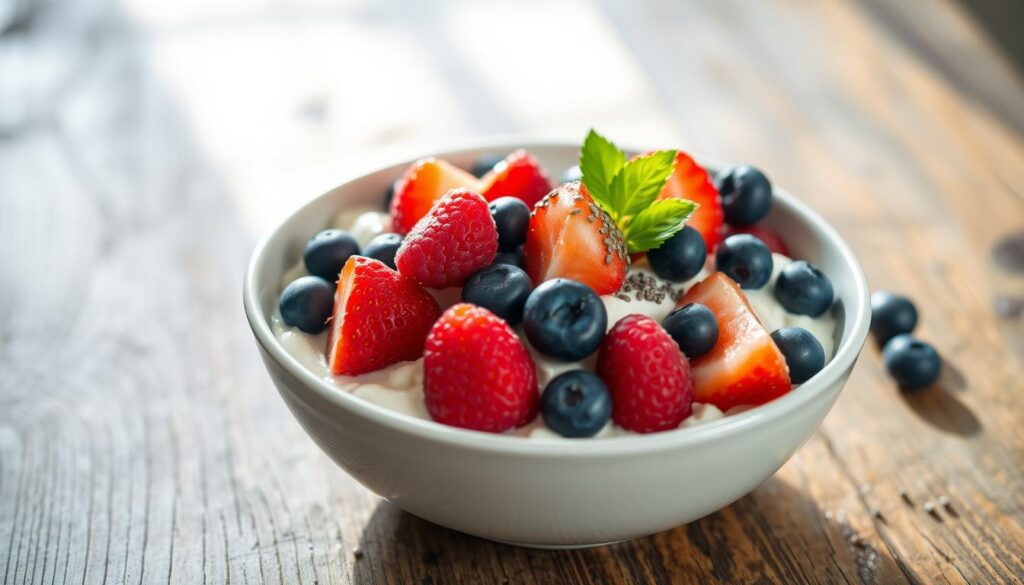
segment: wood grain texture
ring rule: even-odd
[[[68,0],[60,3],[17,2],[15,19],[0,14],[0,456],[0,583],[574,583],[703,582],[954,583],[1019,582],[1024,576],[1024,299],[1024,83],[965,12],[947,1],[697,2],[376,3],[175,2]],[[874,287],[903,291],[919,301],[921,332],[948,360],[939,387],[909,398],[896,392],[870,344],[841,399],[818,433],[777,475],[735,504],[688,526],[624,544],[579,551],[545,552],[497,545],[431,525],[380,501],[329,462],[305,436],[276,395],[258,359],[240,307],[241,273],[255,237],[287,209],[383,156],[487,133],[529,132],[576,138],[592,125],[628,142],[685,146],[724,159],[753,162],[820,210],[854,246]],[[924,504],[950,500],[930,515]]]

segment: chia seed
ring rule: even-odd
[[[635,292],[634,296],[637,300],[653,302],[660,304],[667,298],[673,302],[677,302],[682,293],[671,285],[667,283],[661,283],[654,277],[646,273],[640,272],[628,274],[622,288],[622,292]]]

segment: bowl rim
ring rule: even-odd
[[[803,221],[813,226],[835,247],[843,263],[851,273],[853,284],[850,296],[852,318],[845,322],[850,334],[840,341],[833,357],[813,379],[780,397],[751,409],[697,425],[654,433],[602,438],[598,440],[530,439],[520,436],[489,433],[454,427],[404,414],[362,399],[315,374],[304,366],[281,345],[259,306],[257,274],[276,235],[307,207],[360,178],[429,156],[440,158],[492,152],[508,152],[520,148],[579,148],[577,143],[555,139],[501,136],[464,143],[414,157],[391,159],[392,163],[372,165],[371,170],[354,174],[333,188],[301,203],[261,237],[252,252],[243,282],[243,305],[248,322],[259,345],[268,356],[318,398],[392,430],[428,440],[474,450],[544,457],[595,457],[642,452],[652,452],[706,442],[779,418],[820,396],[827,387],[839,382],[845,372],[853,367],[866,339],[870,321],[870,308],[867,282],[856,256],[835,229],[809,206],[784,189],[774,187],[775,196]],[[711,157],[693,155],[704,166],[724,168],[724,164]],[[289,388],[289,393],[307,405],[311,402]]]

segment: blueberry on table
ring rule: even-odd
[[[461,293],[461,300],[487,309],[514,326],[522,321],[524,305],[533,288],[531,280],[521,268],[509,264],[497,263],[484,268],[472,274],[464,284]]]
[[[543,419],[548,428],[564,437],[574,438],[591,437],[600,431],[610,419],[612,408],[612,402],[608,388],[598,376],[586,370],[572,370],[560,374],[548,383],[542,394],[540,408]]]
[[[939,376],[941,369],[941,359],[934,347],[907,334],[899,334],[890,339],[885,345],[882,353],[883,361],[888,372],[896,381],[901,389],[905,391],[916,391],[930,386]]]
[[[690,303],[671,312],[662,322],[662,326],[674,340],[687,358],[692,359],[703,355],[709,351],[716,345],[719,334],[718,321],[713,312],[706,306],[698,303]]]
[[[773,200],[772,186],[766,176],[759,170],[748,165],[741,165],[725,170],[717,176],[715,182],[722,200],[722,205],[726,223],[738,226],[752,225],[762,220],[770,211]]]
[[[716,269],[724,273],[744,289],[757,289],[763,287],[770,279],[773,267],[773,259],[770,249],[759,239],[746,233],[728,237],[720,245],[716,253]]]
[[[799,260],[787,265],[778,275],[774,289],[774,295],[777,301],[790,313],[817,317],[823,314],[832,306],[834,298],[833,286],[827,276],[815,267],[805,261]]]
[[[352,255],[357,255],[361,252],[358,243],[354,237],[346,231],[338,229],[329,229],[320,232],[311,238],[306,245],[304,252],[304,262],[308,272],[332,282],[336,281],[343,266]]]
[[[651,267],[660,278],[674,282],[682,282],[690,279],[697,275],[703,267],[707,258],[707,252],[704,239],[700,232],[691,226],[687,226],[663,243],[660,247],[648,250],[647,259]]]
[[[901,295],[884,291],[878,291],[872,294],[871,301],[872,313],[870,329],[877,342],[883,346],[888,340],[897,335],[912,332],[918,322],[918,316],[916,308],[910,299]]]
[[[588,285],[569,279],[560,278],[543,282],[528,297],[524,308],[523,323],[526,336],[532,346],[545,355],[568,361],[580,360],[596,351],[604,337],[607,327],[607,315],[605,306],[598,295]]]
[[[327,320],[331,315],[333,307],[335,288],[330,282],[317,276],[303,276],[293,281],[287,285],[282,293],[279,303],[279,309],[284,322],[290,326],[295,327],[307,333],[315,334],[325,329]]]
[[[530,219],[530,208],[520,199],[513,197],[500,197],[490,202],[489,208],[496,225],[498,234],[499,250],[506,251],[511,251],[521,246],[525,241]]]
[[[381,233],[371,239],[362,251],[363,256],[375,259],[380,261],[392,269],[396,270],[395,255],[403,240],[401,235],[394,233]]]
[[[471,174],[478,178],[480,178],[494,168],[496,165],[504,160],[505,156],[496,154],[489,154],[481,157],[473,164],[470,170]]]
[[[782,353],[789,369],[791,383],[796,384],[802,384],[819,372],[825,366],[825,355],[822,345],[816,337],[805,329],[798,327],[780,328],[771,334],[771,338]]]
[[[511,251],[498,251],[492,264],[508,264],[522,268],[525,266],[525,258],[521,247]]]
[[[582,179],[582,173],[578,165],[574,165],[566,170],[563,174],[561,178],[561,183],[567,183],[580,180]]]

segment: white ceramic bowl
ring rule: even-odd
[[[693,427],[661,433],[590,440],[543,441],[464,430],[406,416],[359,399],[308,371],[280,345],[268,322],[279,298],[282,273],[296,262],[308,237],[325,227],[338,210],[348,205],[378,203],[388,184],[399,176],[411,161],[403,161],[348,182],[304,205],[266,236],[255,249],[244,282],[244,307],[266,367],[285,402],[313,440],[340,466],[369,489],[411,513],[438,524],[492,540],[537,547],[566,548],[602,544],[659,532],[703,517],[739,499],[776,472],[813,433],[837,399],[866,338],[870,316],[867,289],[863,273],[849,247],[824,220],[791,195],[776,187],[774,208],[765,223],[783,234],[794,256],[814,263],[830,277],[837,295],[836,355],[817,376],[787,395],[748,411]],[[576,162],[577,145],[550,143],[506,143],[439,153],[440,157],[467,168],[483,153],[506,153],[520,146],[529,149],[555,175]]]

